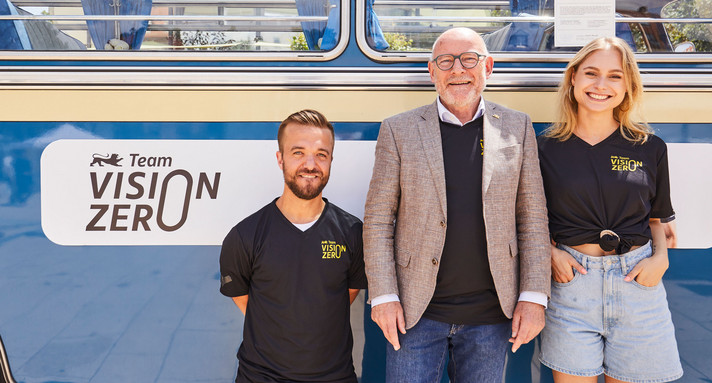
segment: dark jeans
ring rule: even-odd
[[[507,350],[511,333],[511,322],[491,325],[454,325],[423,318],[404,335],[399,333],[401,349],[396,352],[391,345],[387,343],[386,374],[386,383],[436,383],[440,381],[449,353],[448,375],[452,383],[501,383]]]

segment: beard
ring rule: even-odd
[[[474,73],[444,78],[435,82],[435,87],[441,101],[446,107],[458,109],[471,107],[480,97],[486,85],[486,75],[478,73]],[[468,86],[467,89],[458,88],[458,86],[448,86],[448,83],[460,81],[468,81],[472,82],[472,86]]]
[[[307,200],[311,200],[319,196],[326,185],[329,178],[328,174],[325,178],[321,171],[298,171],[291,176],[289,176],[284,172],[284,179],[285,183],[295,196],[301,199]],[[318,184],[309,181],[306,185],[300,186],[297,181],[297,174],[312,174],[318,176],[320,181]]]
[[[448,89],[441,90],[443,92],[438,92],[442,103],[447,106],[453,108],[464,108],[471,107],[477,100],[483,91],[483,87],[478,86],[478,87],[471,89],[467,92],[463,94],[463,92],[452,92]]]

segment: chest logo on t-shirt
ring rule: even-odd
[[[635,172],[638,168],[644,166],[642,161],[632,159],[628,157],[620,156],[616,156],[614,155],[610,157],[612,169],[610,169],[614,171]]]
[[[346,252],[346,246],[339,244],[335,241],[328,240],[324,240],[320,242],[323,255],[321,259],[341,259],[342,253]]]
[[[483,139],[481,139],[479,140],[479,144],[481,151],[481,155],[484,155],[484,143]]]

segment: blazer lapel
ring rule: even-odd
[[[432,176],[435,182],[435,186],[440,202],[443,214],[447,216],[446,197],[446,190],[444,164],[442,149],[442,143],[436,103],[433,103],[425,112],[422,116],[423,120],[418,123],[418,129],[423,148],[423,152],[427,159]]]
[[[502,118],[497,109],[497,105],[485,101],[485,110],[483,122],[483,135],[484,145],[483,168],[482,191],[483,197],[485,196],[495,170],[498,157],[498,153],[501,146],[501,140]]]

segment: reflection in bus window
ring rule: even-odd
[[[316,51],[327,51],[335,48],[340,38],[342,11],[341,0],[107,0],[0,0],[0,50],[90,50],[237,51],[284,52],[305,50]]]
[[[517,52],[577,51],[577,47],[554,47],[554,10],[555,0],[428,0],[409,1],[395,0],[370,0],[365,2],[367,16],[372,12],[388,44],[387,48],[376,46],[368,38],[370,24],[365,27],[370,48],[380,52],[403,51],[429,52],[435,39],[445,30],[457,26],[470,27],[482,34],[492,52]],[[690,52],[712,52],[712,0],[616,0],[616,35],[627,41],[637,53]],[[365,22],[373,24],[367,17]]]
[[[374,0],[366,0],[366,38],[369,45],[370,46],[378,50],[384,50],[388,49],[399,50],[397,44],[393,41],[389,44],[386,40],[381,28],[376,14],[373,8]],[[404,38],[402,44],[408,44]]]
[[[712,24],[708,23],[704,24],[689,24],[668,23],[666,28],[671,40],[675,46],[675,50],[679,52],[712,52]],[[666,18],[704,18],[708,19],[712,18],[712,0],[677,0],[670,2],[663,7],[661,11],[661,17]]]

